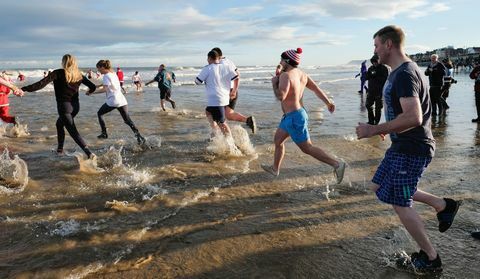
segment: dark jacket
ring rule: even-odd
[[[429,77],[429,84],[432,88],[432,86],[441,87],[443,84],[443,78],[446,74],[447,76],[446,68],[442,63],[438,62],[433,66],[430,64],[427,68],[425,72],[425,75]]]
[[[367,73],[366,74],[366,78],[368,81],[368,95],[377,96],[382,96],[383,87],[387,79],[389,74],[389,70],[388,69],[385,65],[381,64],[377,64],[375,67],[375,65],[371,65],[368,69]]]
[[[96,87],[93,83],[84,76],[83,75],[82,80],[75,83],[67,83],[64,69],[58,69],[53,71],[47,76],[41,80],[31,85],[22,87],[22,91],[31,92],[36,91],[43,88],[48,84],[53,81],[56,100],[58,103],[65,102],[69,102],[73,101],[78,100],[79,90],[80,84],[83,84],[89,87],[89,92],[95,92]]]
[[[469,75],[471,79],[475,79],[475,83],[474,87],[475,93],[480,93],[480,66],[476,66],[471,72],[470,75]]]

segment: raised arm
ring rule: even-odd
[[[335,108],[335,106],[331,100],[328,97],[312,79],[307,75],[308,80],[306,86],[306,87],[314,92],[318,98],[319,98],[326,104],[328,109],[330,112],[334,112]]]
[[[288,94],[290,87],[290,81],[288,77],[288,75],[289,74],[283,73],[279,76],[272,77],[272,85],[275,96],[279,101],[283,101],[286,97]]]

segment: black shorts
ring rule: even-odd
[[[171,95],[171,89],[169,88],[159,88],[160,90],[160,99],[163,100],[167,98],[170,99]]]
[[[218,123],[224,123],[225,121],[225,106],[207,106],[205,110],[211,114],[214,121]]]
[[[135,85],[140,84],[140,81],[134,81],[134,83]]]
[[[234,99],[230,99],[230,101],[228,105],[227,106],[231,108],[233,111],[235,108],[238,97],[238,93],[237,91],[237,95]]]

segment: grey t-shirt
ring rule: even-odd
[[[387,81],[384,86],[383,93],[386,105],[385,112],[386,121],[390,121],[394,119],[403,112],[400,103],[400,98],[405,97],[418,97],[421,104],[423,119],[421,125],[407,131],[400,133],[391,133],[390,136],[392,143],[390,150],[401,153],[406,154],[423,157],[434,157],[435,143],[431,130],[431,110],[430,97],[428,91],[428,84],[416,63],[412,62],[405,62],[390,74]]]

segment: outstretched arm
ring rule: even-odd
[[[327,96],[320,88],[310,77],[311,76],[306,76],[308,77],[308,81],[307,82],[306,87],[314,92],[317,96],[319,98],[326,104],[328,109],[331,113],[334,112],[335,108],[335,106],[332,101]]]
[[[23,96],[24,94],[24,92],[16,86],[8,81],[0,77],[0,84],[1,84],[7,87],[12,90],[13,90],[13,94],[17,95],[18,96]]]
[[[25,86],[21,88],[22,90],[27,92],[31,92],[39,90],[43,88],[55,79],[57,74],[57,72],[56,70],[52,72],[44,78],[39,81],[28,86]]]

